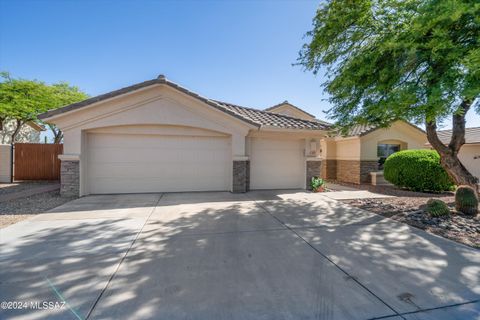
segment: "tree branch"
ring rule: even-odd
[[[16,127],[14,131],[11,136],[11,141],[12,145],[14,143],[17,136],[20,131],[20,130],[23,125],[25,123],[21,121],[23,120],[17,119],[16,122]]]

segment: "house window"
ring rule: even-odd
[[[379,158],[378,163],[378,168],[383,171],[383,165],[385,161],[388,157],[389,156],[394,153],[400,151],[400,147],[401,148],[399,144],[378,144],[377,147],[377,157]]]

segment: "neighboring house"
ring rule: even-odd
[[[465,144],[461,148],[458,155],[459,159],[468,171],[480,179],[480,127],[474,127],[470,128],[466,128],[465,137]],[[443,130],[438,132],[438,136],[441,141],[446,145],[451,141],[452,130]]]
[[[43,127],[33,122],[26,122],[22,127],[16,138],[16,142],[27,143],[25,142],[34,143],[40,143],[40,134],[44,129]],[[11,135],[15,130],[16,126],[16,122],[13,120],[7,122],[3,125],[3,129],[0,133],[0,144],[11,144]]]
[[[332,136],[332,125],[317,118],[286,101],[263,111],[205,98],[160,76],[156,79],[147,81],[48,112],[40,116],[43,121],[56,124],[64,133],[64,154],[60,157],[62,161],[62,193],[79,195],[111,193],[160,192],[183,191],[222,191],[245,192],[251,189],[302,189],[307,188],[312,175],[352,183],[371,183],[371,173],[379,171],[383,160],[392,153],[400,150],[426,148],[426,135],[420,128],[399,120],[387,129],[358,126],[351,130],[348,136]]]

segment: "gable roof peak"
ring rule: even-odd
[[[311,114],[300,108],[294,105],[287,100],[284,101],[273,106],[269,107],[263,110],[270,112],[286,104],[295,109],[303,113],[304,114],[309,116],[315,119],[316,117],[312,114]]]

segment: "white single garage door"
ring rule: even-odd
[[[250,149],[250,189],[284,189],[305,188],[305,173],[304,144],[303,140],[272,139],[256,138],[252,138]]]
[[[231,169],[231,154],[230,139],[225,137],[211,137],[121,134],[89,133],[87,140],[87,192],[91,194],[121,193],[162,192],[193,191],[225,191],[230,189]]]

